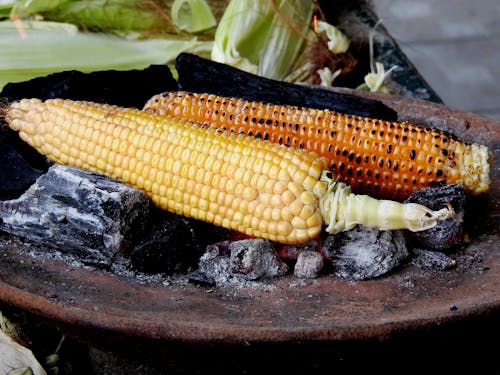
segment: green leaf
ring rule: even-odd
[[[18,82],[60,71],[75,70],[86,72],[111,69],[121,70],[142,69],[152,64],[166,64],[174,60],[179,53],[193,50],[209,52],[212,47],[212,42],[201,42],[194,38],[187,40],[154,39],[146,40],[130,40],[107,34],[78,32],[73,25],[44,22],[22,22],[26,37],[20,34],[11,21],[0,22],[0,86],[0,90],[7,82]]]
[[[70,0],[20,0],[15,2],[14,6],[12,10],[12,15],[15,15],[21,18],[40,13],[52,10],[69,1]]]
[[[180,30],[184,30],[188,32],[194,33],[209,29],[216,26],[217,22],[208,4],[203,0],[175,0],[172,5],[171,16],[174,23]]]
[[[222,18],[219,23],[215,35],[214,47],[212,51],[212,59],[215,61],[228,64],[253,73],[257,73],[258,65],[260,58],[260,53],[266,42],[268,34],[269,28],[274,18],[274,14],[267,0],[262,0],[251,1],[243,0],[231,0],[224,13]]]
[[[212,59],[250,72],[257,73],[263,76],[276,79],[282,79],[289,73],[305,41],[315,2],[308,0],[279,0],[271,2],[267,0],[231,0],[216,30],[214,48],[212,52]]]
[[[130,31],[159,29],[165,29],[167,23],[165,17],[148,3],[143,3],[131,0],[85,0],[83,1],[70,1],[52,12],[47,13],[45,16],[49,19],[76,24],[81,28],[103,31],[112,31],[119,30]]]
[[[269,33],[266,43],[263,49],[259,64],[259,74],[266,77],[281,80],[289,73],[297,58],[300,51],[306,40],[307,31],[310,23],[314,8],[314,3],[309,0],[297,0],[293,1],[285,0],[279,1],[279,15],[275,13],[273,22],[270,26]]]

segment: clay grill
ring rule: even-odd
[[[357,358],[355,353],[372,353],[377,344],[397,350],[398,342],[412,342],[414,346],[424,343],[430,349],[442,341],[429,341],[429,337],[459,337],[464,346],[453,348],[455,354],[464,349],[470,354],[480,349],[482,354],[489,350],[477,343],[497,333],[500,313],[500,252],[498,230],[499,199],[498,148],[500,141],[497,122],[474,115],[452,111],[440,105],[410,100],[376,96],[399,113],[400,118],[418,122],[432,119],[438,127],[443,120],[457,125],[456,132],[467,138],[487,144],[495,154],[497,165],[492,171],[492,191],[478,203],[477,222],[478,231],[469,246],[457,255],[457,267],[447,272],[431,272],[409,266],[374,280],[355,282],[327,276],[298,284],[289,276],[268,281],[276,287],[270,290],[199,287],[193,284],[182,285],[144,284],[132,279],[96,269],[74,267],[63,261],[35,258],[28,255],[30,245],[4,238],[1,243],[0,270],[0,293],[2,301],[32,313],[88,345],[136,357],[182,361],[196,367],[189,359],[195,353],[201,356],[223,356],[242,365],[241,358],[250,350],[267,359],[282,352],[298,353],[317,365],[326,365],[333,352],[344,358]],[[467,340],[474,340],[476,346],[472,347]]]

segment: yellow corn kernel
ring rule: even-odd
[[[355,195],[327,176],[326,162],[315,153],[277,145],[249,137],[239,136],[200,126],[183,120],[136,110],[104,105],[66,100],[41,100],[33,99],[10,103],[8,107],[0,107],[0,112],[12,128],[20,131],[21,137],[57,163],[66,163],[109,175],[144,190],[156,205],[170,211],[257,236],[285,243],[303,242],[317,236],[325,222],[331,232],[348,229],[358,223],[393,229],[405,227],[415,230],[432,227],[438,221],[450,216],[446,209],[435,212],[418,205],[385,204]],[[375,211],[366,213],[365,206],[375,207]],[[74,151],[78,140],[79,151]]]
[[[442,183],[462,183],[467,192],[477,195],[489,189],[490,154],[485,146],[467,143],[448,133],[403,122],[399,123],[343,114],[331,111],[246,101],[241,99],[219,97],[215,95],[180,92],[171,92],[154,96],[146,104],[144,109],[158,114],[179,116],[198,123],[226,129],[233,132],[251,135],[277,143],[313,151],[326,158],[328,167],[341,180],[352,186],[354,191],[382,198],[403,200],[416,190]],[[323,166],[317,166],[314,173],[306,172],[314,178],[318,178]],[[301,184],[305,174],[297,174],[295,181]],[[210,115],[217,111],[226,115],[214,117]],[[427,171],[425,179],[420,178],[423,171]]]

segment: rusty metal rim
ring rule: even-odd
[[[2,302],[12,305],[36,315],[55,322],[59,325],[71,327],[78,330],[93,329],[97,335],[105,334],[110,335],[118,334],[130,337],[139,337],[170,342],[183,342],[193,344],[211,344],[219,342],[227,344],[278,342],[324,342],[355,340],[383,340],[415,330],[435,329],[442,324],[471,320],[487,315],[496,316],[500,313],[500,300],[473,304],[454,313],[445,313],[445,309],[427,317],[417,316],[403,316],[398,320],[371,322],[365,325],[357,323],[347,326],[331,324],[317,327],[301,325],[282,327],[243,327],[234,325],[234,321],[225,326],[200,320],[195,322],[179,321],[159,321],[154,317],[144,315],[128,317],[119,310],[115,312],[107,310],[104,315],[91,310],[69,307],[59,301],[51,301],[41,296],[0,283],[0,292],[2,296]]]

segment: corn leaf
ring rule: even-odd
[[[307,32],[314,8],[314,3],[309,0],[283,0],[278,2],[279,7],[269,28],[269,32],[267,40],[262,52],[259,64],[259,75],[270,78],[282,80],[291,70],[306,39]]]
[[[17,82],[27,80],[32,78],[66,70],[78,70],[85,72],[112,69],[120,70],[137,69],[142,69],[152,64],[165,64],[174,60],[177,55],[182,52],[189,52],[195,49],[199,51],[210,51],[212,47],[212,42],[201,42],[194,38],[187,40],[152,39],[148,40],[130,40],[111,35],[79,32],[76,27],[72,25],[46,22],[22,22],[25,35],[19,32],[13,22],[3,21],[0,25],[0,90],[7,82]]]
[[[269,28],[274,18],[274,13],[268,1],[264,0],[249,1],[245,0],[232,0],[228,5],[217,27],[212,55],[212,60],[234,66],[249,72],[257,73],[260,56],[260,51],[264,48],[268,35]]]
[[[0,19],[4,19],[9,17],[13,6],[15,1],[11,0],[12,1],[6,0],[0,0]]]
[[[140,2],[133,0],[20,0],[15,5],[10,16],[16,15],[21,18],[40,16],[45,20],[72,23],[85,30],[103,31],[119,33],[150,32],[160,32],[170,27],[170,31],[174,31],[174,27],[168,22],[164,11],[152,1]]]
[[[84,0],[80,1],[67,1],[48,12],[42,14],[45,19],[74,24],[83,29],[102,31],[126,33],[141,32],[151,33],[165,31],[174,31],[174,29],[168,21],[164,13],[157,8],[152,2],[140,2],[133,0]]]
[[[68,2],[70,0],[19,0],[14,3],[11,16],[15,16],[22,18],[35,14],[51,10],[58,7],[63,4]]]
[[[250,1],[246,0],[231,0],[216,30],[214,48],[212,52],[212,59],[254,73],[270,78],[281,79],[289,73],[305,40],[306,31],[309,26],[315,2],[308,0],[279,0],[275,1],[261,0]]]
[[[175,0],[172,5],[171,12],[171,17],[173,22],[180,30],[184,30],[188,32],[194,33],[206,30],[216,26],[217,22],[207,2],[203,0]]]

